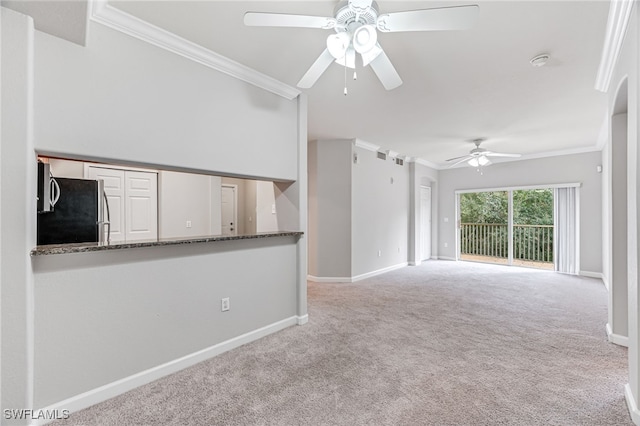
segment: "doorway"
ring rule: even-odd
[[[233,236],[237,235],[237,185],[226,184],[222,184],[221,189],[221,224],[222,222],[221,230],[223,236]]]

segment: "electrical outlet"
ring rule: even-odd
[[[186,223],[186,228],[191,228],[192,226],[192,222],[189,220],[187,220]]]
[[[225,312],[230,310],[230,298],[226,297],[228,298],[225,298],[221,299],[221,311]]]
[[[448,243],[445,242],[444,244],[444,248],[447,248],[448,247]]]
[[[381,250],[378,250],[378,257],[381,257]]]

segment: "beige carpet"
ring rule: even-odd
[[[631,425],[622,389],[627,380],[626,350],[607,342],[605,334],[607,295],[600,280],[562,275],[547,271],[461,262],[429,261],[417,267],[409,267],[353,284],[309,284],[309,324],[285,330],[75,414],[57,425],[522,425]]]

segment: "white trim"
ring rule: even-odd
[[[110,164],[90,162],[83,162],[83,175],[85,179],[88,179],[89,173],[89,168],[93,167],[94,168],[106,169],[119,170],[141,172],[152,173],[159,174],[159,170],[155,169],[149,169],[136,167],[120,166]]]
[[[626,336],[622,336],[617,334],[613,334],[611,326],[608,322],[606,325],[606,330],[608,341],[614,344],[625,347],[629,347],[629,338]]]
[[[371,151],[377,152],[380,148],[380,146],[363,141],[359,139],[355,139],[353,143],[357,147]]]
[[[415,260],[417,261],[412,261],[408,262],[408,266],[417,266],[421,264],[423,262],[419,260]]]
[[[417,157],[408,157],[407,160],[409,162],[413,162],[417,164],[418,164],[438,170],[444,169],[444,167],[430,161]]]
[[[385,151],[390,158],[394,158],[398,157],[399,153],[395,151],[391,150],[387,150]]]
[[[582,271],[582,270],[578,272],[578,275],[581,276],[587,277],[600,279],[604,281],[604,275],[600,272],[586,271]]]
[[[610,6],[605,38],[599,67],[595,85],[595,89],[606,93],[609,89],[614,70],[618,60],[627,30],[632,9],[634,4],[634,0],[614,0],[610,2]]]
[[[360,281],[361,280],[386,273],[394,270],[402,268],[408,266],[407,261],[402,263],[398,264],[387,267],[377,270],[363,274],[352,277],[352,282]]]
[[[437,259],[440,260],[457,261],[457,259],[453,257],[443,256],[437,256]]]
[[[303,325],[309,322],[309,316],[308,314],[304,314],[306,315],[296,317],[297,321],[297,325]]]
[[[624,387],[625,398],[630,415],[632,420],[635,425],[640,425],[640,412],[633,396],[631,389],[630,384],[626,384]]]
[[[308,281],[320,283],[352,283],[389,272],[398,269],[408,266],[409,264],[408,262],[404,262],[399,264],[394,265],[377,270],[362,274],[351,277],[318,277],[310,275],[307,276]]]
[[[304,317],[293,316],[274,323],[185,356],[135,374],[42,408],[43,411],[68,410],[72,413],[104,401],[146,384],[204,361],[238,347],[304,321]],[[30,425],[42,425],[48,422],[44,420],[35,420]]]
[[[307,278],[308,281],[320,283],[348,283],[352,282],[352,278],[350,277],[317,277],[312,275],[308,275]]]
[[[300,95],[301,91],[282,82],[214,52],[208,49],[122,11],[108,4],[106,0],[91,0],[89,4],[89,15],[91,20],[128,35],[216,70],[290,100]]]

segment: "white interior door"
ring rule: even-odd
[[[87,179],[100,179],[104,180],[104,189],[106,194],[109,207],[109,214],[107,219],[107,211],[103,212],[105,220],[110,220],[110,241],[125,241],[124,219],[125,217],[125,192],[124,171],[120,170],[89,166],[86,175]],[[107,234],[104,240],[107,241]],[[107,226],[104,231],[107,232]]]
[[[110,241],[117,242],[147,240],[156,240],[158,235],[157,226],[158,211],[157,188],[157,173],[125,170],[94,166],[90,165],[86,169],[85,176],[89,179],[100,179],[104,180],[105,191],[109,205],[109,220],[111,224]],[[105,211],[105,220],[107,215]]]
[[[158,206],[157,193],[157,174],[149,172],[125,171],[125,197],[126,201],[125,206],[125,238],[127,242],[145,240],[156,240],[158,236],[157,215]]]
[[[431,187],[421,187],[420,192],[421,238],[421,260],[428,260],[431,256]]]
[[[237,193],[235,185],[221,185],[221,207],[222,235],[230,236],[231,235],[237,235]]]

